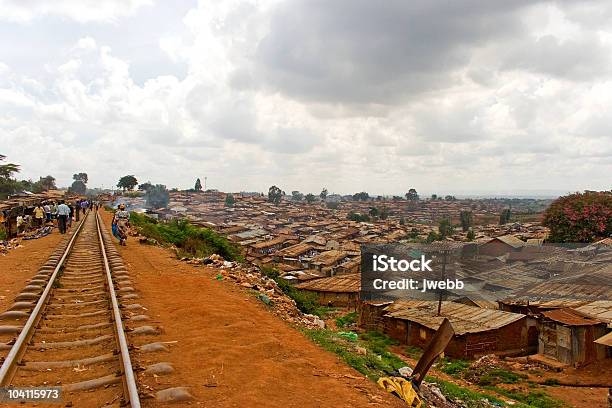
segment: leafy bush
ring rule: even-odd
[[[437,384],[444,395],[452,401],[461,402],[461,406],[471,408],[490,407],[491,403],[497,406],[505,406],[502,400],[491,395],[470,390],[469,388],[465,388],[453,383],[439,379],[434,379],[433,381]],[[432,379],[428,376],[427,381]]]
[[[371,220],[370,219],[369,215],[365,214],[356,213],[351,211],[348,215],[346,219],[357,222],[368,222]]]
[[[470,366],[470,362],[464,360],[456,359],[450,359],[442,358],[437,364],[438,369],[443,372],[450,375],[455,376],[464,372]]]
[[[501,369],[493,369],[481,376],[478,382],[479,385],[495,385],[500,383],[509,384],[513,384],[518,382],[522,379],[528,378],[523,374],[519,374],[509,371]]]
[[[130,217],[130,222],[138,228],[141,234],[149,238],[152,238],[163,244],[172,244],[176,246],[180,249],[181,253],[187,256],[204,257],[216,253],[220,255],[224,258],[231,261],[238,261],[242,260],[242,256],[238,247],[221,235],[210,229],[195,226],[184,220],[165,222],[160,222],[147,216],[142,214],[132,213]]]
[[[0,241],[6,240],[8,236],[8,235],[4,227],[0,226]]]
[[[500,394],[525,404],[530,407],[543,408],[559,408],[564,406],[563,402],[550,397],[542,391],[529,391],[527,394],[518,390],[509,390],[497,387],[490,387],[490,389]]]
[[[336,318],[336,323],[337,327],[342,328],[343,328],[349,325],[356,323],[357,319],[357,314],[356,312],[352,312],[343,316]]]
[[[553,202],[545,212],[543,222],[550,230],[549,241],[554,242],[591,242],[612,235],[612,191],[597,192],[593,191],[587,191],[583,193],[576,193],[559,198]]]
[[[296,306],[301,312],[321,316],[324,312],[323,308],[319,305],[317,295],[313,293],[301,291],[295,287],[285,279],[281,278],[279,272],[275,268],[267,266],[261,269],[262,274],[274,280],[282,291],[288,296],[296,302]]]
[[[386,346],[381,349],[381,338],[378,334],[369,335],[361,335],[357,341],[353,341],[345,338],[338,333],[325,329],[317,329],[315,330],[305,330],[305,334],[312,340],[326,350],[336,354],[342,358],[345,362],[358,371],[369,378],[375,380],[382,376],[394,375],[397,369],[406,366],[406,363],[394,354],[387,351]],[[357,353],[356,346],[362,347],[366,349],[366,355]]]

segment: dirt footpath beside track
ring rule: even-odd
[[[145,312],[152,320],[146,324],[163,326],[164,332],[157,341],[178,341],[170,345],[171,353],[151,357],[151,362],[166,361],[174,364],[175,372],[168,376],[146,379],[146,383],[160,389],[175,386],[188,386],[197,400],[189,405],[216,407],[371,407],[405,407],[397,398],[386,393],[333,355],[315,345],[300,333],[265,309],[265,305],[230,282],[215,280],[216,271],[202,267],[198,268],[178,261],[169,251],[156,247],[141,245],[132,238],[127,247],[117,246],[129,271],[135,288],[140,295],[139,302],[149,310]],[[111,214],[103,213],[106,227],[110,228]],[[160,406],[151,400],[143,400],[145,406]]]
[[[0,255],[0,311],[4,311],[14,303],[14,298],[26,285],[28,280],[37,273],[40,267],[44,264],[60,242],[65,236],[59,234],[58,230],[54,229],[51,235],[37,239],[31,240],[22,240],[21,247],[10,250],[5,256]]]

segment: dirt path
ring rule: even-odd
[[[131,275],[135,287],[141,296],[139,302],[148,309],[145,313],[153,319],[146,324],[161,325],[164,331],[157,341],[175,341],[169,354],[145,355],[137,358],[142,365],[152,362],[166,361],[172,363],[176,370],[172,375],[154,378],[141,376],[144,382],[157,390],[172,386],[188,386],[197,400],[190,405],[217,407],[368,407],[372,406],[397,407],[405,406],[397,399],[389,395],[331,354],[319,348],[300,333],[265,309],[265,305],[230,282],[215,280],[216,272],[205,268],[197,268],[178,261],[167,251],[160,248],[142,245],[132,240],[126,248],[117,246]],[[106,228],[110,227],[110,215],[104,213]],[[144,406],[160,406],[149,399]],[[137,339],[140,344],[152,339]]]
[[[23,240],[20,247],[11,250],[4,256],[0,255],[0,311],[3,311],[12,305],[15,295],[21,291],[26,285],[27,280],[37,273],[39,268],[44,264],[64,236],[63,237],[55,228],[52,233],[45,237],[33,240]]]

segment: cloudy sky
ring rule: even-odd
[[[208,176],[208,187],[228,191],[264,191],[273,183],[288,191],[319,192],[323,186],[334,192],[347,193],[365,190],[375,194],[399,194],[414,186],[420,193],[478,193],[563,192],[587,189],[611,189],[612,171],[612,2],[605,0],[514,1],[358,0],[210,0],[206,1],[116,0],[0,0],[0,153],[23,166],[21,177],[36,179],[50,173],[63,185],[69,185],[73,172],[88,172],[91,186],[112,186],[124,174],[135,174],[138,179],[184,188],[193,186],[196,177]]]

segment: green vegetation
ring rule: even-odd
[[[368,193],[366,192],[361,192],[357,193],[354,193],[352,197],[354,201],[366,201],[370,198]]]
[[[466,237],[468,241],[473,241],[475,238],[476,237],[474,231],[471,229],[467,232]]]
[[[503,225],[509,223],[511,218],[511,210],[509,209],[504,209],[500,215],[499,222],[500,225]]]
[[[410,357],[414,359],[416,359],[420,358],[423,352],[423,350],[417,347],[413,346],[408,346],[404,348],[404,353]]]
[[[220,255],[227,260],[234,261],[241,261],[242,257],[239,248],[224,237],[210,229],[197,227],[185,220],[165,222],[159,222],[143,214],[131,213],[130,222],[139,229],[140,233],[148,238],[152,238],[163,244],[171,244],[179,248],[179,256],[205,257],[215,253]]]
[[[391,343],[387,337],[378,333],[371,332],[361,336],[358,340],[353,341],[340,335],[340,334],[327,329],[305,329],[304,333],[313,341],[325,349],[341,357],[345,362],[370,379],[375,380],[382,376],[392,375],[399,368],[406,366],[406,363],[394,354],[387,351],[387,345]],[[357,347],[365,349],[365,354],[357,352]]]
[[[268,193],[268,202],[274,203],[275,205],[279,205],[281,201],[283,196],[285,193],[278,187],[274,185],[269,188]]]
[[[225,198],[225,207],[233,207],[236,201],[233,195],[234,194],[228,193]]]
[[[352,367],[375,382],[381,376],[397,375],[396,371],[407,364],[396,355],[388,351],[388,347],[397,343],[386,335],[376,332],[368,332],[364,334],[359,334],[356,340],[352,332],[337,332],[327,329],[303,329],[305,335],[326,350],[336,354]],[[431,376],[427,376],[426,381],[436,383],[446,398],[468,408],[484,408],[493,405],[502,407],[511,406],[518,408],[558,408],[563,407],[562,402],[551,398],[541,391],[535,391],[523,392],[515,390],[509,390],[493,386],[484,386],[485,389],[519,402],[511,405],[491,393],[477,391]],[[469,369],[469,362],[462,360],[450,360],[442,359],[438,364],[438,369],[448,374],[455,375],[465,372]],[[516,382],[525,377],[502,369],[495,369],[487,373],[501,382],[510,383]],[[420,355],[422,351],[416,348],[407,348],[408,355]]]
[[[489,394],[478,392],[458,385],[450,382],[435,378],[427,377],[425,380],[434,382],[438,385],[443,394],[452,401],[461,401],[461,405],[470,408],[488,407],[492,403],[498,406],[507,406],[504,402],[498,398]]]
[[[469,231],[473,224],[473,215],[471,211],[465,211],[465,210],[460,212],[460,217],[461,225],[463,232],[465,232]]]
[[[501,383],[506,384],[513,384],[518,382],[523,379],[527,378],[527,376],[523,374],[519,374],[509,371],[501,369],[493,369],[488,372],[480,376],[478,380],[478,384],[483,386],[494,385]]]
[[[328,190],[325,188],[324,187],[319,195],[322,201],[325,201],[328,195]]]
[[[310,204],[311,204],[316,201],[316,198],[314,194],[310,193],[308,193],[305,197],[307,203]]]
[[[410,188],[412,189],[409,189],[408,193],[405,194],[406,199],[409,201],[417,201],[419,200],[419,196],[417,192],[414,188]]]
[[[127,191],[132,191],[138,184],[138,182],[134,175],[127,175],[120,178],[116,186],[120,188],[124,191],[129,190]]]
[[[6,240],[8,235],[6,231],[3,226],[0,225],[0,241]]]
[[[335,319],[337,327],[342,328],[356,323],[357,319],[357,314],[356,312],[352,312],[342,316]]]
[[[81,172],[82,173],[77,173],[73,175],[73,179],[74,181],[68,191],[78,194],[85,194],[87,190],[87,186],[86,185],[88,181],[88,177],[87,173]]]
[[[549,408],[559,408],[564,406],[563,402],[550,397],[541,391],[530,391],[526,393],[518,390],[509,390],[498,387],[488,387],[486,388],[526,405],[516,405],[522,407]]]
[[[290,282],[280,277],[279,271],[272,267],[267,266],[261,269],[262,274],[274,280],[282,291],[288,296],[296,302],[298,309],[304,313],[311,314],[322,317],[330,312],[330,308],[320,306],[318,302],[318,298],[316,294],[303,291],[301,291],[293,286]]]
[[[462,374],[466,370],[470,367],[470,362],[468,361],[457,359],[451,359],[441,358],[437,364],[437,368],[441,371],[447,374],[454,376],[458,376]]]
[[[347,219],[349,220],[357,222],[369,222],[370,220],[370,216],[366,214],[361,215],[363,214],[352,212],[352,211],[348,214]]]

